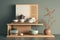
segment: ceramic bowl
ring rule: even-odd
[[[18,33],[18,30],[10,30],[10,33]]]
[[[14,20],[12,21],[14,22],[18,22],[18,20],[16,19]]]
[[[30,32],[29,30],[30,34],[35,34],[33,35],[38,34],[38,30],[30,30]]]

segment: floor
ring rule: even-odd
[[[0,35],[0,40],[60,40],[60,35],[55,35],[55,38],[9,38],[1,36]]]

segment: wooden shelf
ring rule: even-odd
[[[9,25],[44,25],[41,23],[9,23],[11,24],[6,24]]]
[[[22,32],[28,32],[31,29],[31,25],[43,25],[42,23],[11,23],[6,25],[8,25],[8,31],[11,29],[12,25],[18,29],[19,31],[22,31]],[[20,35],[9,35],[9,32],[7,32],[8,35],[7,35],[7,37],[55,37],[54,35],[43,35],[43,34],[38,34],[38,35],[25,34],[23,36],[20,36]],[[26,28],[25,30],[24,28]],[[20,29],[22,29],[20,30]],[[23,31],[22,30],[23,30]],[[27,31],[28,30],[28,31]]]
[[[56,37],[53,35],[25,35],[21,36],[15,35],[7,35],[7,37]]]

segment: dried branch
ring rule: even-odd
[[[47,13],[43,15],[44,18],[43,17],[42,21],[45,27],[48,28],[52,26],[55,21],[56,20],[52,20],[55,18],[51,15],[54,13],[55,9],[51,10],[47,8],[45,8],[45,9]],[[49,18],[48,20],[48,24],[44,19],[46,16],[47,16]]]
[[[55,9],[52,10],[52,11],[47,8],[45,8],[45,9],[47,13],[43,16],[50,16],[54,13]]]

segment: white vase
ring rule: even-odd
[[[23,23],[24,23],[25,19],[20,19],[20,22]]]

